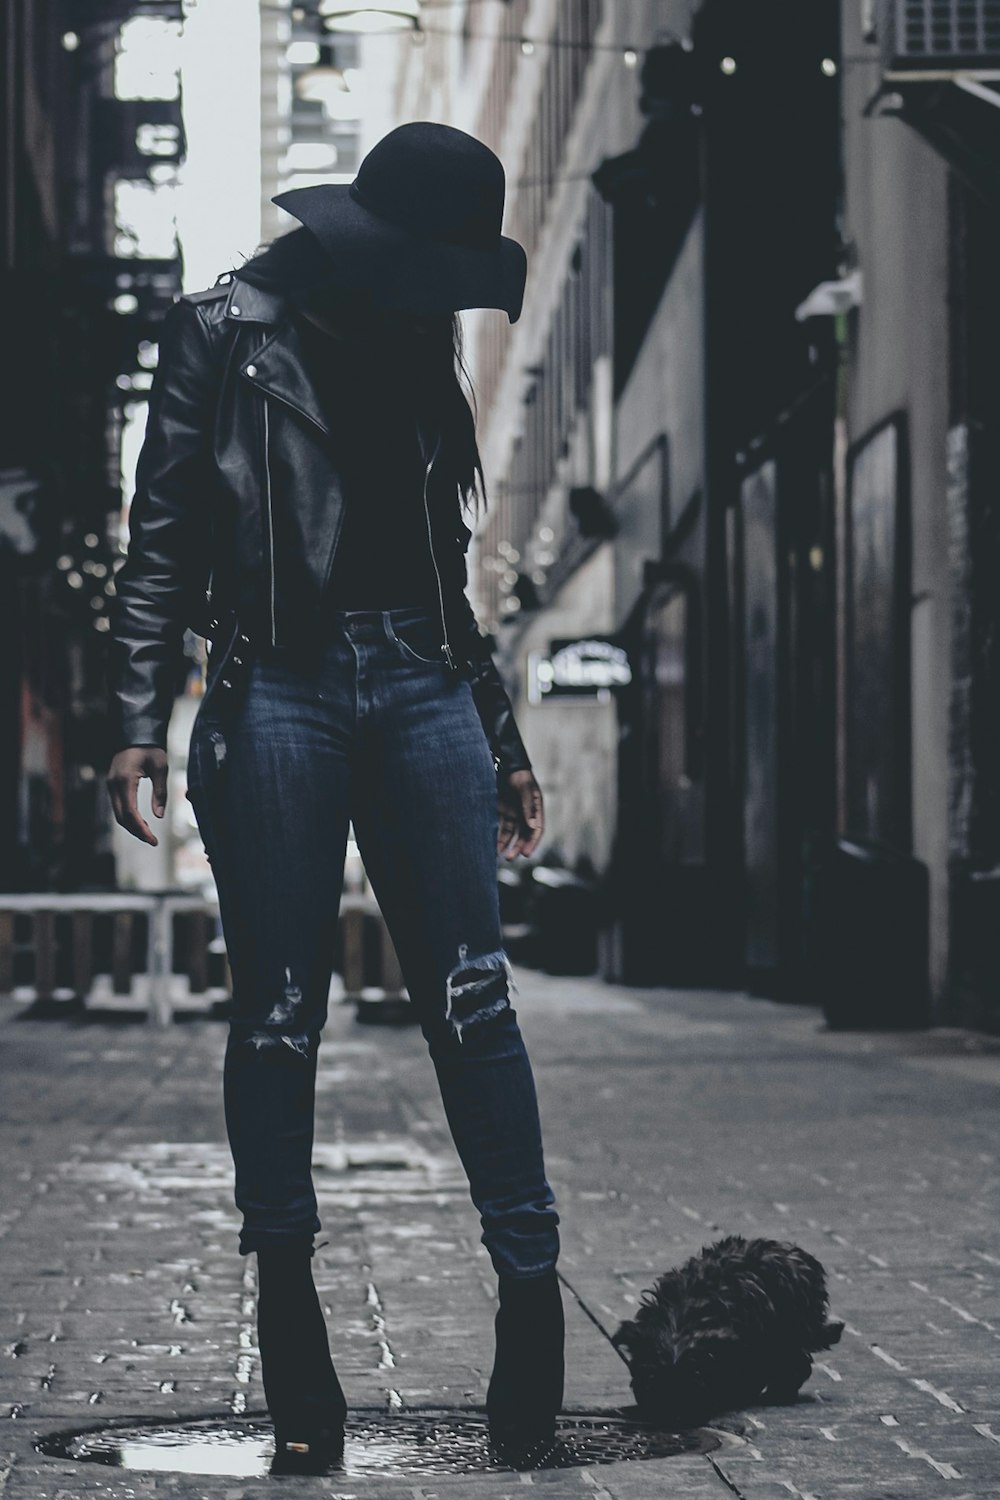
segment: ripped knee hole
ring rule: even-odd
[[[486,954],[469,957],[468,944],[461,943],[458,950],[458,962],[449,972],[446,979],[446,1017],[459,1041],[466,1026],[478,1024],[498,1015],[510,1006],[509,991],[517,989],[509,957],[502,948]]]
[[[304,1057],[309,1055],[311,1043],[310,1033],[305,1030],[288,1029],[295,1021],[303,999],[301,987],[292,981],[290,967],[286,966],[285,972],[286,982],[280,998],[275,1001],[264,1024],[253,1028],[245,1039],[246,1045],[252,1046],[258,1051],[275,1048],[285,1047]]]

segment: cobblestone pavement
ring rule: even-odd
[[[296,1493],[349,1497],[520,1496],[527,1485],[586,1500],[746,1496],[746,1500],[879,1500],[1000,1496],[1000,1233],[997,1218],[1000,1043],[955,1031],[892,1036],[827,1033],[816,1011],[722,994],[631,990],[517,970],[516,1002],[538,1075],[550,1175],[561,1202],[569,1338],[568,1409],[613,1412],[630,1402],[627,1373],[605,1339],[655,1274],[725,1231],[793,1238],[822,1258],[845,1332],[792,1407],[763,1407],[720,1420],[721,1444],[712,1454],[530,1474],[428,1475],[393,1472],[281,1480],[128,1471],[37,1455],[37,1437],[105,1422],[264,1412],[253,1335],[253,1261],[238,1258],[219,1087],[224,1025],[187,1018],[166,1032],[118,1020],[29,1020],[9,1001],[0,1010],[4,1073],[0,1162],[0,1494],[2,1500],[263,1495],[282,1483]],[[333,1008],[321,1055],[316,1163],[326,1244],[315,1260],[338,1367],[353,1404],[374,1408],[467,1407],[482,1403],[492,1350],[493,1280],[418,1033],[359,1026],[345,1007]]]

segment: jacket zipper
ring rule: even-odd
[[[275,569],[271,478],[269,464],[269,418],[266,398],[263,405],[264,437],[265,491],[267,510],[270,568],[270,602],[271,646],[276,645],[275,596]]]
[[[430,554],[436,577],[441,622],[444,639],[441,650],[450,669],[455,670],[454,655],[448,638],[445,614],[442,581],[434,549],[432,528],[427,493],[428,482],[432,466],[441,445],[441,435],[439,432],[432,455],[425,465],[423,485],[423,501]]]
[[[441,650],[450,669],[455,670],[455,658],[448,635],[441,576],[435,552],[427,492],[427,488],[432,467],[441,445],[441,436],[439,432],[431,458],[426,462],[423,483],[423,502],[430,554],[437,585],[440,615],[444,640]],[[276,644],[274,593],[275,579],[273,530],[271,503],[271,482],[269,466],[269,437],[267,400],[264,401],[264,434],[266,491],[270,554],[271,594],[271,645]],[[328,577],[340,530],[338,526],[327,567]],[[293,403],[279,397],[285,405],[312,420]]]
[[[321,593],[324,594],[328,583],[337,546],[344,519],[344,511],[342,506],[337,528],[331,544],[325,568]],[[315,426],[317,426],[313,418],[299,406],[284,397],[269,391],[266,395],[271,396]],[[273,602],[272,605],[272,644],[276,644],[273,638]],[[273,576],[273,537],[272,539],[272,578]]]
[[[263,405],[264,419],[265,488],[267,505],[270,563],[270,601],[271,645],[276,645],[275,580],[274,544],[272,506],[271,478],[269,466],[269,420],[267,399],[270,395],[316,427],[315,420],[298,406],[276,392],[265,392]],[[332,549],[330,561],[332,564]]]

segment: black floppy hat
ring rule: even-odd
[[[317,184],[280,193],[271,200],[310,230],[350,285],[370,290],[383,304],[423,312],[454,311],[464,308],[489,307],[505,310],[512,324],[521,314],[527,267],[526,252],[516,240],[500,234],[506,182],[502,162],[488,146],[464,131],[436,121],[411,121],[392,129],[362,159],[353,183]]]

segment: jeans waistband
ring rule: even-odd
[[[419,620],[438,619],[437,613],[430,605],[392,606],[385,609],[350,609],[336,608],[330,611],[330,619],[340,625],[362,626],[369,625],[384,627],[386,623],[400,624]]]
[[[336,618],[352,618],[378,620],[387,614],[394,619],[406,616],[419,616],[433,615],[435,612],[431,605],[416,604],[412,605],[388,607],[384,609],[354,609],[336,608],[329,612]]]
[[[438,612],[428,605],[393,606],[385,609],[358,609],[336,608],[329,610],[327,618],[328,632],[335,636],[342,634],[352,637],[371,641],[383,639],[389,642],[393,640],[395,631],[425,623],[433,624],[439,620]]]

